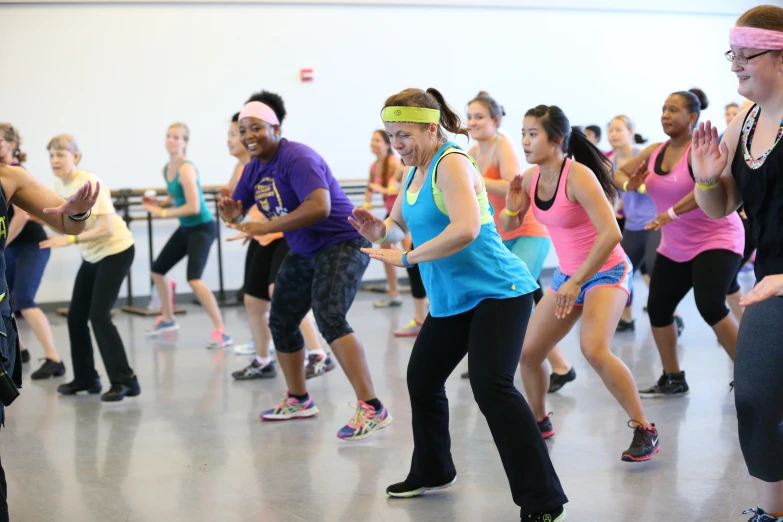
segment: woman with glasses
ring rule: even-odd
[[[783,9],[773,6],[760,6],[743,13],[730,33],[731,50],[725,56],[732,62],[731,71],[738,77],[738,93],[756,103],[733,120],[719,145],[717,130],[708,122],[696,131],[693,141],[693,164],[696,181],[695,199],[708,216],[721,220],[734,215],[737,208],[743,204],[749,220],[754,242],[758,248],[755,265],[756,287],[741,299],[746,308],[739,332],[735,365],[736,401],[740,445],[761,506],[744,513],[753,515],[749,522],[783,522],[783,378],[783,339],[780,335],[780,323],[783,311],[783,184],[780,180],[783,169],[783,150],[779,144],[783,131]],[[713,222],[713,228],[720,227],[719,222]]]
[[[692,134],[701,112],[708,104],[706,96],[699,88],[672,93],[665,101],[661,118],[663,129],[670,139],[650,146],[620,168],[615,175],[615,182],[627,191],[637,191],[643,182],[659,214],[645,227],[649,230],[661,230],[662,238],[654,264],[648,298],[648,311],[653,334],[663,365],[663,375],[655,385],[640,391],[643,398],[677,397],[687,395],[689,388],[677,357],[677,331],[673,315],[679,303],[692,288],[699,313],[715,333],[729,356],[733,359],[737,335],[737,324],[725,304],[727,293],[740,263],[744,246],[744,234],[740,220],[736,213],[714,222],[699,209],[694,198],[694,181],[691,166],[691,146]]]

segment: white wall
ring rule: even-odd
[[[313,146],[326,158],[337,178],[363,178],[371,160],[368,144],[384,99],[402,88],[437,86],[458,110],[480,90],[487,90],[506,106],[505,126],[517,139],[524,110],[541,103],[561,105],[574,124],[605,124],[618,112],[635,118],[639,131],[656,140],[664,138],[658,120],[661,103],[670,92],[695,86],[705,89],[712,102],[704,117],[722,122],[723,104],[737,99],[736,82],[722,54],[728,47],[727,34],[739,14],[756,2],[737,0],[656,3],[607,0],[590,3],[595,10],[520,8],[537,2],[497,0],[492,8],[367,5],[296,5],[235,3],[219,4],[75,4],[47,5],[1,4],[0,65],[5,73],[0,98],[0,121],[10,121],[22,130],[30,160],[26,166],[41,179],[51,181],[44,144],[56,133],[71,132],[78,138],[85,157],[82,166],[96,173],[111,188],[162,186],[160,169],[166,160],[162,139],[168,124],[179,119],[191,126],[190,156],[198,166],[205,184],[221,183],[229,176],[233,163],[224,146],[228,120],[252,92],[264,88],[283,94],[289,113],[283,129],[286,136]],[[65,249],[54,254],[38,297],[43,301],[67,299],[78,262],[76,249]],[[146,293],[146,228],[133,226],[140,245],[134,267],[135,292]],[[226,245],[226,260],[236,268],[225,272],[228,288],[240,286],[243,251],[237,244]],[[305,85],[298,82],[299,68],[315,68],[315,82]],[[207,268],[206,280],[216,288],[214,258]],[[155,247],[161,248],[171,229],[160,228]],[[367,276],[382,277],[381,267],[372,267]],[[184,268],[176,275],[184,286]],[[575,5],[564,0],[552,5]]]

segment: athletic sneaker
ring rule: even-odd
[[[684,323],[683,319],[679,316],[674,316],[674,320],[677,328],[677,334],[678,338],[681,336],[684,329]]]
[[[401,328],[394,331],[394,337],[414,337],[418,336],[422,325],[415,320],[411,320],[411,321]]]
[[[310,379],[324,374],[334,369],[335,365],[330,355],[317,353],[308,355],[306,361],[306,365],[305,369],[306,379]]]
[[[554,393],[558,391],[566,384],[575,380],[576,376],[575,369],[572,367],[567,374],[562,375],[554,372],[550,375],[550,383],[548,393]]]
[[[399,498],[409,498],[422,495],[427,491],[432,491],[446,489],[454,485],[457,481],[456,477],[449,482],[443,485],[437,486],[423,486],[406,481],[394,484],[388,487],[386,491],[390,497]]]
[[[668,374],[664,373],[655,385],[647,389],[639,391],[640,397],[645,398],[660,398],[681,397],[687,395],[689,391],[688,385],[685,379],[685,372],[683,371],[677,374]]]
[[[551,411],[545,418],[544,420],[536,422],[541,433],[543,438],[546,439],[553,437],[555,433],[551,420]]]
[[[26,363],[30,362],[31,358],[29,351],[30,350],[25,349],[21,351],[21,357],[22,363]]]
[[[46,358],[40,368],[34,372],[30,376],[32,380],[39,380],[62,376],[65,374],[65,367],[63,362],[56,362],[53,360]]]
[[[237,380],[249,380],[270,378],[274,378],[277,374],[274,361],[270,360],[269,364],[262,364],[257,357],[253,357],[252,361],[248,366],[241,370],[236,371],[232,373],[232,377]]]
[[[392,422],[392,418],[385,406],[381,405],[380,412],[364,401],[359,401],[356,412],[352,419],[337,433],[337,437],[343,440],[350,441],[355,441],[364,439],[372,436],[375,431],[386,427]]]
[[[622,455],[621,460],[627,462],[641,462],[651,460],[654,455],[658,453],[660,449],[658,431],[653,423],[651,428],[646,428],[635,421],[629,421],[629,427],[635,427],[633,439],[631,445]]]
[[[247,343],[235,345],[234,350],[235,355],[255,355],[255,349],[254,342],[252,339]]]
[[[397,307],[402,306],[403,302],[402,298],[398,295],[399,296],[392,296],[387,299],[382,299],[374,302],[373,306],[376,308],[382,308]]]
[[[221,329],[215,329],[212,331],[210,341],[207,345],[207,349],[215,349],[224,348],[232,345],[233,343],[232,337]]]
[[[755,515],[747,522],[783,522],[783,518],[779,518],[769,515],[759,506],[755,509],[750,509],[742,512],[745,514],[751,514]]]
[[[616,329],[616,332],[626,332],[630,331],[631,332],[635,331],[635,320],[628,321],[620,320]]]
[[[541,522],[559,522],[563,521],[567,518],[567,514],[565,508],[561,506],[561,507],[534,514],[530,514],[526,517],[522,515],[521,522],[532,522],[536,521]]]
[[[162,316],[158,316],[156,320],[153,329],[147,332],[148,334],[153,336],[161,334],[166,332],[175,331],[179,329],[179,325],[175,318],[170,321],[164,320]]]
[[[303,401],[297,399],[287,394],[275,408],[260,412],[259,417],[263,420],[271,421],[274,420],[287,420],[312,417],[316,415],[320,412],[310,397]]]

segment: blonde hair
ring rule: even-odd
[[[176,122],[171,124],[168,128],[169,130],[174,129],[182,129],[183,133],[183,138],[186,144],[183,150],[183,153],[187,154],[187,145],[189,141],[189,134],[190,134],[188,126],[184,123],[180,122]]]
[[[20,133],[10,123],[0,123],[0,137],[9,142],[14,142],[16,145],[13,151],[13,156],[20,165],[25,162],[27,158],[26,153],[22,152],[20,148],[22,143],[22,138]],[[2,162],[2,158],[0,158],[0,162]]]
[[[78,145],[72,134],[61,134],[52,138],[47,145],[47,151],[67,150],[76,156],[75,164],[78,164],[81,159],[82,155]]]

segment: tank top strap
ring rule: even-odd
[[[565,163],[563,167],[563,171],[558,181],[558,185],[555,200],[553,206],[558,205],[558,200],[562,198],[562,204],[566,204],[571,203],[567,198],[567,192],[566,188],[571,164],[572,164],[572,160],[568,158],[565,158]]]
[[[500,134],[499,133],[495,140],[491,151],[490,158],[490,166],[494,165],[494,159],[497,147],[498,144],[501,138]]]

